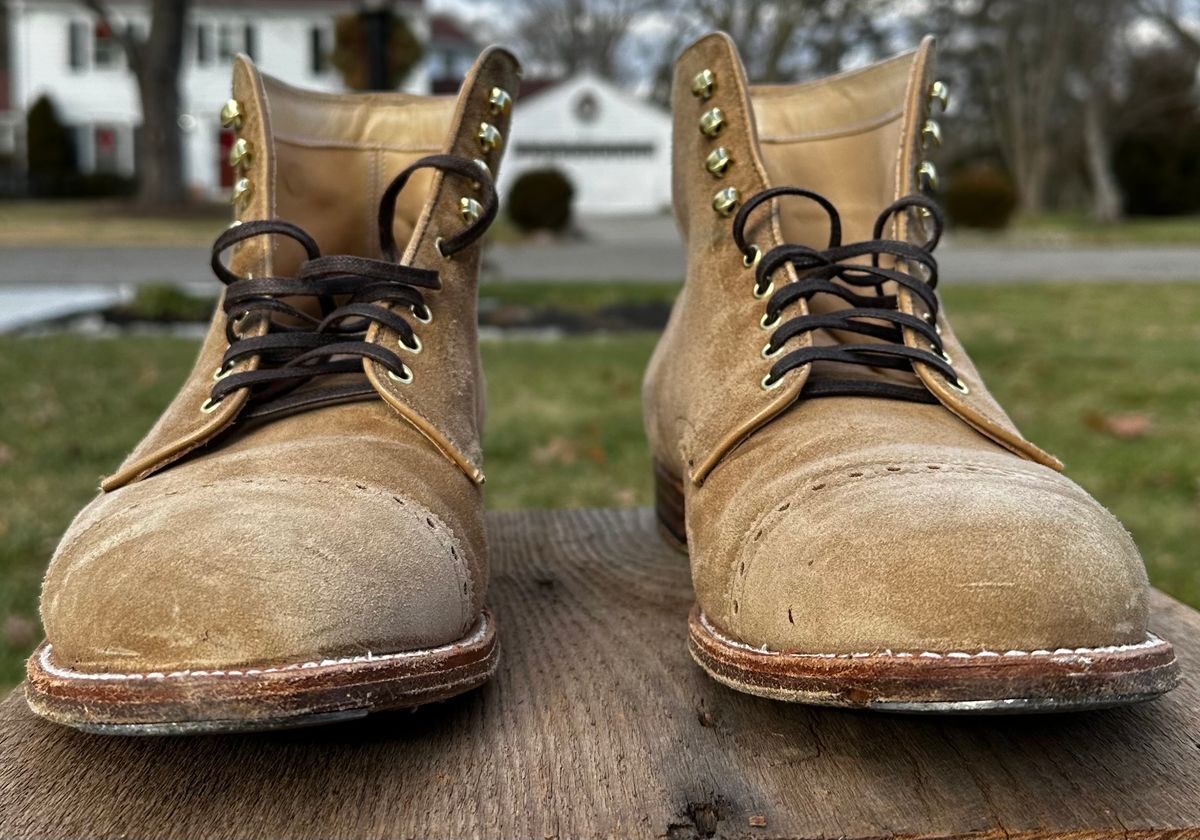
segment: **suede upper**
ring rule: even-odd
[[[685,50],[677,63],[673,90],[675,207],[688,255],[688,276],[644,379],[644,415],[651,451],[663,470],[681,480],[686,510],[686,531],[697,598],[710,622],[752,648],[822,653],[1017,649],[1140,642],[1146,635],[1147,579],[1136,547],[1117,521],[1059,470],[1059,461],[1024,439],[986,389],[941,310],[936,325],[965,394],[920,361],[903,377],[937,397],[936,405],[865,396],[805,398],[810,365],[789,372],[779,387],[764,388],[765,300],[754,295],[755,272],[733,240],[731,216],[713,204],[716,192],[733,186],[741,203],[768,186],[794,186],[822,193],[840,210],[847,243],[869,239],[876,216],[896,198],[917,191],[922,127],[931,114],[932,44],[858,71],[800,85],[750,87],[730,39],[714,33]],[[830,225],[818,206],[792,198],[775,199],[749,217],[747,240],[765,252],[783,243],[822,247]],[[928,237],[922,217],[899,214],[884,236],[920,243]],[[853,340],[830,328],[794,336],[787,349]],[[924,317],[913,294],[896,287],[900,311]],[[733,162],[715,175],[705,165],[719,147]],[[725,124],[715,135],[701,122],[718,108]],[[775,286],[798,280],[790,264],[774,274]],[[810,306],[800,299],[783,317],[807,315]],[[906,327],[904,344],[919,348],[923,339]],[[895,372],[863,370],[866,377],[898,376]]]
[[[441,287],[424,295],[432,320],[413,322],[421,351],[404,355],[412,381],[390,379],[374,360],[363,365],[378,399],[310,409],[276,418],[240,418],[248,396],[243,388],[202,412],[227,344],[224,313],[219,307],[191,375],[157,424],[67,530],[51,562],[41,597],[43,621],[56,663],[82,671],[133,672],[240,667],[435,647],[463,638],[480,616],[487,585],[487,553],[483,521],[480,437],[485,398],[477,347],[476,292],[479,244],[443,258],[437,239],[456,235],[466,224],[459,202],[479,185],[429,169],[417,171],[399,197],[393,232],[405,249],[401,263],[437,271]],[[302,226],[326,253],[381,257],[375,220],[381,192],[397,173],[420,157],[441,152],[477,159],[496,172],[511,117],[509,101],[496,104],[494,91],[516,91],[519,68],[510,53],[492,48],[480,57],[456,98],[382,94],[331,95],[299,91],[260,75],[245,57],[235,63],[233,93],[241,113],[235,131],[251,145],[238,221],[276,217]],[[292,276],[304,254],[280,237],[258,237],[238,246],[230,265],[241,276]],[[395,346],[400,337],[376,322],[367,340]],[[500,132],[498,144],[480,142],[483,122]],[[263,334],[266,322],[248,322],[239,335]]]

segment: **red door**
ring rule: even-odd
[[[219,183],[222,188],[231,188],[235,179],[235,171],[228,161],[235,138],[234,131],[222,129],[219,134],[218,152],[219,156],[218,166],[219,170]]]

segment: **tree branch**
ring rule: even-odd
[[[119,28],[115,23],[106,5],[100,0],[81,0],[83,6],[91,11],[109,31],[122,47],[130,67],[135,74],[140,74],[143,63],[143,44],[136,39],[128,28]]]

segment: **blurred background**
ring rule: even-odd
[[[37,640],[36,596],[42,571],[62,529],[157,416],[186,374],[218,291],[207,267],[209,243],[229,220],[233,135],[219,122],[234,54],[245,51],[267,72],[295,85],[334,91],[384,89],[452,95],[481,47],[495,42],[513,47],[526,66],[500,181],[503,214],[488,236],[481,294],[481,324],[491,397],[486,442],[491,508],[646,504],[650,498],[649,468],[639,415],[641,373],[682,277],[685,262],[670,212],[670,116],[666,107],[673,58],[686,43],[714,28],[732,34],[755,81],[790,82],[835,73],[911,47],[927,32],[940,38],[939,74],[952,91],[933,158],[951,230],[939,251],[947,309],[993,390],[1029,437],[1064,458],[1071,474],[1120,516],[1142,546],[1154,583],[1195,606],[1200,601],[1200,172],[1200,0],[332,0],[0,0],[0,435],[0,684],[19,679],[21,659]]]

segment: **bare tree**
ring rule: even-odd
[[[145,205],[169,205],[181,203],[186,199],[182,171],[182,143],[178,122],[180,111],[179,81],[182,61],[184,26],[190,0],[150,0],[151,18],[148,34],[140,36],[130,27],[117,25],[103,0],[82,0],[85,6],[96,14],[120,43],[137,82],[142,110],[142,122],[138,198]]]
[[[1114,222],[1122,213],[1122,196],[1113,168],[1113,134],[1122,122],[1116,103],[1115,92],[1119,86],[1119,77],[1125,69],[1125,31],[1130,22],[1129,7],[1123,0],[1089,0],[1086,18],[1076,19],[1067,84],[1077,91],[1085,166],[1091,191],[1091,214],[1099,222]]]
[[[663,101],[668,100],[672,66],[677,53],[688,42],[713,29],[725,31],[737,45],[750,77],[757,82],[785,82],[808,76],[829,74],[842,70],[851,56],[873,58],[886,48],[888,32],[884,17],[889,4],[880,0],[676,0],[667,5],[666,13],[671,16],[673,37],[665,42],[656,62],[655,97]]]
[[[516,0],[513,5],[519,8],[515,36],[524,48],[525,53],[544,66],[546,72],[569,75],[587,69],[609,79],[622,75],[618,66],[618,50],[636,20],[655,6],[654,0]]]
[[[1200,3],[1195,0],[1137,0],[1136,5],[1139,12],[1149,19],[1157,23],[1176,44],[1180,48],[1188,52],[1194,60],[1200,62],[1200,31],[1187,25],[1184,20],[1189,16],[1194,20],[1200,17]]]

